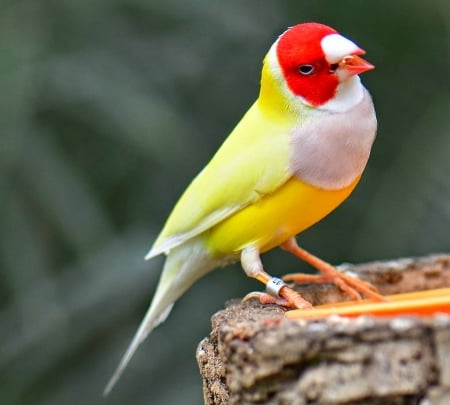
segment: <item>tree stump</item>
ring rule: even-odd
[[[284,309],[274,305],[262,306],[255,299],[247,302],[233,301],[212,317],[212,332],[198,346],[197,359],[202,377],[205,404],[384,404],[450,404],[450,316],[441,314],[425,318],[406,316],[387,318],[364,316],[352,319],[334,316],[318,320],[290,320],[284,317]],[[352,272],[377,286],[381,294],[394,294],[450,286],[450,255],[436,255],[422,258],[341,266],[345,271]],[[332,285],[302,285],[295,288],[315,305],[347,299]]]

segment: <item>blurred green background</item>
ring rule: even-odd
[[[299,237],[300,244],[333,263],[375,260],[450,250],[450,3],[446,0],[313,1],[109,0],[2,0],[0,7],[0,404],[202,404],[201,383],[195,360],[196,345],[210,330],[210,316],[229,300],[261,287],[256,281],[248,280],[238,266],[214,272],[197,283],[176,305],[171,317],[146,340],[110,397],[103,401],[100,394],[136,329],[151,299],[163,259],[142,260],[180,193],[218,147],[257,95],[261,60],[276,36],[295,23],[314,20],[333,26],[365,48],[377,69],[362,77],[375,99],[379,121],[378,137],[362,183],[349,200],[324,221]],[[277,250],[264,255],[264,262],[273,275],[309,268]]]

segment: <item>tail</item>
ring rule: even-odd
[[[172,250],[167,257],[156,291],[150,306],[133,339],[122,358],[117,368],[104,389],[103,396],[107,396],[110,392],[124,371],[139,346],[153,329],[165,320],[168,316],[176,300],[199,278],[211,270],[216,266],[215,262],[210,256],[206,250],[203,243],[203,239],[199,238],[195,238]]]

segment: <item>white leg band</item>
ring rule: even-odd
[[[286,284],[285,285],[284,281],[279,278],[275,277],[272,277],[269,281],[266,286],[266,289],[267,293],[273,296],[278,298],[280,297],[279,292]]]

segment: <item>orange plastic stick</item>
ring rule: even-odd
[[[387,296],[388,302],[375,302],[370,300],[343,302],[334,304],[329,304],[318,306],[310,310],[294,310],[286,312],[285,316],[292,319],[304,319],[321,318],[335,314],[348,317],[355,317],[360,315],[389,316],[404,315],[431,316],[437,313],[446,313],[450,314],[450,288],[437,289],[410,293]]]

